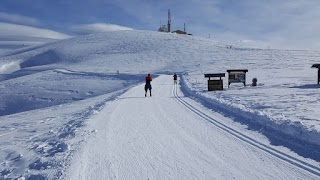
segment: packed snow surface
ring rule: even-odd
[[[144,31],[120,31],[88,35],[20,49],[4,53],[0,57],[0,179],[175,179],[320,179],[320,112],[320,87],[317,83],[317,69],[311,68],[312,64],[319,63],[320,52],[299,50],[252,49],[233,44],[190,36]],[[206,73],[226,73],[223,79],[224,91],[207,91],[207,82]],[[233,83],[228,86],[228,75],[226,71],[231,69],[247,69],[245,86],[241,83]],[[152,87],[152,97],[144,97],[144,77],[149,73],[153,76]],[[173,73],[178,73],[179,84],[173,84]],[[251,86],[252,78],[258,78],[257,86]]]

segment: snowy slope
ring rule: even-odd
[[[319,85],[316,85],[316,70],[310,68],[313,63],[318,63],[319,51],[303,51],[250,49],[238,46],[232,49],[227,49],[227,44],[208,39],[147,31],[120,31],[97,34],[93,34],[22,49],[7,53],[0,57],[0,159],[0,178],[47,178],[52,179],[66,176],[66,170],[74,158],[90,150],[90,145],[96,137],[103,136],[100,132],[105,130],[90,129],[91,126],[104,127],[94,123],[102,119],[95,116],[108,112],[108,104],[132,87],[143,83],[145,74],[150,73],[155,77],[159,75],[178,73],[181,80],[182,93],[199,102],[207,108],[220,113],[221,118],[228,117],[238,126],[252,130],[254,136],[262,136],[263,141],[284,149],[285,153],[289,153],[319,168],[320,116]],[[226,79],[224,79],[225,91],[215,92],[207,92],[205,73],[218,73],[237,68],[248,69],[247,85],[253,77],[258,78],[258,87],[244,87],[240,84],[233,84],[228,88]],[[243,170],[233,169],[235,178],[242,179],[247,177],[244,171],[251,166],[245,166]],[[123,106],[124,114],[134,112],[130,106]],[[141,108],[141,115],[148,114],[147,110]],[[270,172],[264,171],[263,175],[276,171],[274,166]],[[304,172],[299,171],[296,178],[301,177]],[[171,120],[187,119],[187,117],[179,117]],[[316,174],[307,172],[311,179]],[[163,104],[159,103],[156,108],[161,108]],[[282,175],[289,172],[290,166]],[[159,93],[164,99],[167,95]],[[222,175],[218,178],[229,178]],[[138,98],[130,98],[135,102]],[[76,162],[72,167],[80,165]],[[79,175],[75,173],[72,179]],[[85,178],[85,173],[79,176]],[[81,166],[76,169],[81,171]],[[185,166],[185,170],[191,167]],[[191,127],[197,128],[195,124]]]
[[[71,172],[66,179],[187,179],[316,179],[320,174],[313,175],[305,164],[301,167],[289,161],[295,161],[291,158],[280,159],[277,155],[282,156],[269,147],[265,149],[258,144],[250,144],[244,134],[235,135],[228,129],[219,127],[214,120],[232,127],[231,120],[211,111],[206,109],[188,98],[178,95],[182,94],[178,87],[173,85],[171,75],[165,75],[153,80],[154,91],[151,98],[141,96],[142,85],[137,86],[106,105],[103,110],[92,118],[95,123],[89,123],[87,131],[97,131],[85,145],[70,167]],[[243,132],[248,133],[240,127],[235,127]],[[126,108],[126,114],[122,110]],[[206,117],[210,117],[211,123]]]

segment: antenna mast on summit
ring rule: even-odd
[[[167,23],[168,32],[171,32],[171,20],[170,9],[168,9],[168,25]]]

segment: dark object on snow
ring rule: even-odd
[[[233,69],[231,70],[227,70],[228,74],[228,87],[229,87],[231,83],[243,83],[245,87],[246,85],[246,72],[248,72],[248,70],[246,69]]]
[[[149,73],[145,79],[146,82],[145,87],[145,96],[146,98],[147,94],[148,89],[150,92],[150,96],[152,96],[151,93],[152,86],[151,85],[152,78],[150,74]]]
[[[252,86],[257,86],[257,78],[253,78],[252,81]]]
[[[314,64],[313,63],[312,68],[318,68],[318,79],[317,84],[319,84],[320,82],[320,64]]]
[[[225,73],[218,73],[216,74],[204,74],[205,78],[209,78],[208,83],[208,91],[223,90],[223,82],[222,77],[225,77]],[[218,77],[221,79],[217,80],[213,80],[209,79],[212,77]]]
[[[177,76],[176,72],[173,76],[174,82],[174,84],[177,84]]]

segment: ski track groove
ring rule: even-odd
[[[264,144],[242,133],[220,122],[209,116],[200,110],[191,105],[178,95],[177,88],[175,84],[172,91],[175,98],[178,101],[185,107],[199,116],[203,119],[209,122],[225,132],[249,144],[282,160],[293,165],[311,173],[315,175],[320,176],[320,168],[317,167],[302,160],[296,158],[290,155],[275,149],[270,146]]]
[[[6,136],[11,134],[12,133],[19,131],[16,129],[2,134],[0,134],[0,137]]]

